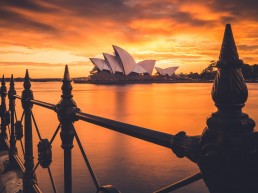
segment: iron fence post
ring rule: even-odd
[[[0,93],[1,95],[1,113],[0,111],[1,117],[1,135],[0,133],[1,139],[1,149],[6,149],[6,144],[5,146],[4,140],[8,139],[7,138],[6,127],[7,127],[6,122],[6,101],[7,89],[5,83],[5,79],[4,75],[3,75],[1,83]]]
[[[9,157],[9,161],[12,167],[16,165],[16,162],[14,156],[15,155],[17,154],[16,141],[15,133],[14,128],[15,120],[14,122],[15,110],[15,99],[17,99],[13,96],[16,95],[16,91],[14,85],[14,81],[13,76],[12,74],[10,81],[10,88],[8,92],[9,104],[9,109],[11,117],[10,122],[11,131],[10,136],[10,142]]]
[[[64,151],[64,193],[72,193],[72,153],[74,134],[74,127],[73,123],[75,120],[75,110],[77,110],[77,106],[74,100],[73,100],[71,80],[69,73],[68,66],[66,65],[63,79],[61,100],[60,101],[56,107],[56,111],[58,116],[58,118],[61,124],[61,130],[60,135],[62,142],[62,147]]]
[[[217,63],[218,71],[212,89],[212,97],[218,110],[207,119],[207,128],[205,129],[200,142],[201,146],[201,155],[198,163],[202,172],[203,178],[211,193],[258,193],[258,188],[257,182],[258,176],[258,135],[254,131],[255,122],[246,114],[242,112],[242,107],[243,108],[248,96],[248,90],[241,71],[241,66],[243,65],[243,61],[239,59],[231,27],[228,23],[225,30],[224,37],[218,62]]]
[[[33,106],[33,105],[30,100],[33,100],[33,93],[31,89],[30,90],[31,86],[30,79],[28,70],[26,70],[26,73],[23,86],[24,88],[22,95],[21,102],[22,100],[22,106],[24,110],[24,123],[25,129],[24,133],[25,147],[25,172],[23,176],[23,191],[27,193],[29,193],[33,192],[33,185],[37,183],[35,174],[33,173],[34,163],[33,150],[32,125],[31,110]]]

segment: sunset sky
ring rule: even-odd
[[[88,75],[93,66],[89,60],[90,57],[102,57],[101,52],[113,53],[112,45],[120,46],[129,52],[138,61],[146,59],[157,59],[156,66],[163,68],[171,66],[180,66],[178,72],[199,72],[208,65],[211,60],[217,60],[226,23],[231,23],[240,58],[246,63],[251,64],[258,63],[258,0],[252,0],[123,0],[22,0],[1,0],[0,5],[0,72],[8,77],[13,73],[15,77],[24,77],[26,67],[29,69],[31,78],[54,77],[62,77],[64,65],[68,63],[72,77],[80,77]]]

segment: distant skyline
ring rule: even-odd
[[[87,76],[92,68],[92,64],[89,59],[93,57],[102,57],[101,52],[113,53],[111,45],[118,45],[125,49],[138,61],[149,59],[157,60],[155,67],[165,68],[172,66],[179,66],[177,73],[199,72],[207,66],[211,60],[218,60],[219,53],[226,23],[231,23],[240,58],[246,63],[251,64],[258,63],[258,1],[252,0],[161,0],[88,0],[41,0],[37,1],[29,0],[1,0],[0,8],[0,72],[8,78],[12,72],[15,77],[23,77],[27,67],[32,78],[41,78],[62,77],[65,63],[69,65],[70,72],[72,77]]]

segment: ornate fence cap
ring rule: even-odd
[[[3,73],[2,78],[2,84],[5,80],[4,74]]]
[[[13,74],[11,76],[10,83],[10,87],[8,92],[8,96],[10,100],[15,100],[16,98],[12,95],[16,95],[15,85],[14,81]],[[10,102],[9,105],[11,104]]]
[[[235,43],[234,38],[230,24],[226,24],[225,33],[224,31],[224,36],[220,52],[219,59],[217,62],[217,66],[218,68],[229,67],[240,67],[243,65],[243,61],[239,59],[239,54],[238,56],[237,48]]]
[[[13,74],[11,74],[10,85],[10,90],[13,90],[14,88],[14,81]]]
[[[27,68],[26,71],[24,80],[24,84],[23,85],[25,90],[30,90],[31,86],[31,84],[28,70]]]
[[[13,74],[11,74],[11,78],[10,82],[14,82]]]
[[[67,64],[65,67],[64,75],[62,81],[63,82],[62,86],[61,90],[62,88],[62,98],[65,99],[72,99],[73,95],[72,94],[72,87],[71,83],[72,81],[70,77],[68,66]]]
[[[231,27],[230,24],[227,24],[225,29],[224,36],[220,53],[219,59],[217,63],[218,71],[214,81],[212,92],[212,97],[216,105],[219,109],[230,110],[241,110],[241,109],[246,101],[248,96],[248,92],[246,84],[241,71],[241,67],[243,63],[239,58]]]
[[[0,91],[2,96],[6,96],[7,92],[6,84],[5,80],[5,76],[3,74],[1,82],[1,87]]]

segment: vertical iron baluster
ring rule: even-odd
[[[24,89],[22,93],[22,97],[21,102],[22,100],[22,106],[24,110],[24,123],[25,129],[24,133],[25,147],[25,159],[24,157],[25,163],[25,168],[26,168],[25,172],[23,176],[23,191],[27,193],[31,193],[33,189],[32,186],[37,183],[35,174],[33,174],[34,163],[33,150],[32,129],[32,125],[31,110],[33,106],[30,100],[34,99],[33,98],[33,92],[30,90],[31,86],[28,70],[26,70],[26,73],[23,86],[24,86]]]
[[[10,125],[11,125],[10,143],[9,156],[9,160],[11,165],[14,166],[16,165],[16,162],[14,156],[15,155],[17,154],[16,140],[14,128],[15,122],[15,99],[17,99],[13,96],[16,95],[16,91],[14,86],[14,82],[13,75],[11,75],[10,86],[10,88],[8,92],[9,104],[9,109],[11,117]]]
[[[72,165],[71,152],[73,147],[74,131],[74,127],[73,122],[75,121],[74,118],[73,113],[77,110],[77,106],[74,100],[73,100],[71,80],[69,73],[68,66],[66,65],[63,79],[61,100],[60,101],[56,107],[58,118],[61,124],[61,130],[60,134],[62,142],[62,147],[64,150],[64,192],[67,193],[71,193],[72,191]]]
[[[7,148],[4,142],[7,138],[6,128],[6,126],[7,128],[5,119],[6,115],[6,101],[7,89],[5,83],[5,79],[4,74],[2,78],[0,93],[1,95],[1,113],[0,111],[1,115],[1,135],[0,133],[1,141],[1,147],[0,147],[1,149],[5,149]]]

